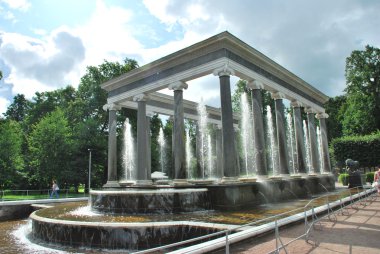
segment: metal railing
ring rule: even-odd
[[[375,188],[365,189],[361,190],[360,188],[356,187],[338,192],[329,193],[310,200],[305,206],[259,220],[242,225],[234,227],[210,234],[163,246],[135,252],[135,254],[143,254],[168,250],[172,250],[174,253],[187,253],[185,249],[178,249],[177,251],[173,251],[174,248],[196,242],[207,241],[213,241],[212,249],[206,250],[205,245],[199,246],[198,250],[203,252],[218,249],[225,248],[225,253],[230,254],[229,248],[230,244],[244,239],[270,231],[274,231],[275,235],[275,241],[276,245],[274,250],[268,253],[280,253],[280,250],[284,250],[287,254],[286,246],[297,240],[302,239],[308,241],[311,230],[315,228],[318,223],[323,219],[327,217],[331,220],[337,220],[336,213],[347,214],[347,207],[358,208],[356,205],[359,201],[359,205],[365,206],[377,197],[371,194],[376,193]],[[284,243],[280,236],[280,228],[284,225],[302,220],[304,218],[305,232],[296,238]],[[197,252],[196,246],[191,246],[191,253]],[[243,230],[238,232],[239,228]],[[245,230],[242,228],[250,228]],[[319,214],[323,216],[318,217]]]
[[[14,201],[18,200],[39,199],[49,199],[51,195],[52,191],[51,189],[40,189],[38,190],[0,190],[0,200],[3,201]],[[58,192],[60,198],[84,197],[88,197],[88,193],[85,192],[87,191],[83,191],[83,193],[78,193],[74,191],[71,189],[60,189]],[[55,195],[51,198],[57,198]]]

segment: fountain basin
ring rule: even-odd
[[[60,245],[75,247],[98,248],[132,250],[139,250],[156,247],[213,233],[224,228],[218,229],[211,224],[186,221],[160,222],[114,223],[75,221],[71,221],[42,217],[35,212],[30,215],[32,222],[33,231],[31,240],[39,244]]]
[[[208,194],[208,190],[205,188],[157,188],[146,189],[136,188],[130,188],[128,189],[102,190],[91,190],[90,195],[90,200],[93,211],[101,213],[116,214],[158,214],[192,212],[197,211],[208,210],[211,206]]]

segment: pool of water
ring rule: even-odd
[[[37,212],[39,216],[56,219],[74,221],[111,222],[146,222],[169,221],[181,221],[185,220],[211,223],[235,225],[240,225],[259,220],[268,217],[304,207],[309,201],[305,199],[296,201],[271,204],[267,204],[251,209],[227,212],[213,211],[179,214],[153,215],[119,216],[96,214],[89,209],[86,202],[80,202],[58,205],[52,208],[43,209]],[[29,254],[40,253],[106,253],[118,253],[118,250],[102,250],[78,249],[66,248],[60,249],[55,246],[48,246],[48,248],[32,243],[28,240],[27,236],[31,231],[31,224],[29,220],[14,220],[12,221],[0,222],[0,253],[18,254],[23,253]],[[313,202],[314,207],[325,204],[327,200],[324,197]],[[329,202],[333,201],[334,197],[329,196]],[[336,195],[335,200],[343,196]],[[301,212],[299,210],[293,213]]]

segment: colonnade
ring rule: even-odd
[[[230,76],[234,75],[234,71],[226,66],[214,71],[214,75],[219,76],[220,88],[221,112],[221,124],[216,132],[216,153],[221,155],[221,160],[217,160],[217,170],[222,170],[223,181],[228,182],[237,180],[240,174],[236,159],[237,151],[235,144],[234,122],[232,108],[230,80]],[[301,108],[304,107],[307,114],[308,132],[310,143],[310,164],[312,171],[318,173],[318,152],[316,135],[315,118],[319,119],[323,166],[323,172],[330,172],[330,163],[327,139],[326,119],[328,115],[323,112],[317,112],[312,108],[299,102],[295,97],[291,102],[293,112],[295,144],[295,150],[297,157],[298,172],[302,174],[306,172],[303,129],[301,115]],[[184,134],[184,119],[183,90],[187,88],[187,83],[178,80],[167,87],[174,92],[174,102],[173,106],[174,114],[173,137],[174,183],[182,184],[187,182],[186,158]],[[137,103],[138,116],[137,123],[137,175],[136,184],[146,185],[151,183],[150,176],[150,153],[149,122],[146,115],[146,102],[150,97],[145,93],[134,96],[133,100]],[[258,176],[267,176],[267,172],[263,116],[263,111],[261,91],[265,87],[259,80],[252,80],[247,83],[247,88],[251,90],[253,118],[253,137],[255,153],[254,158],[256,171]],[[278,91],[271,91],[272,97],[275,101],[275,113],[277,136],[277,143],[279,151],[279,171],[281,175],[289,175],[288,158],[286,143],[285,121],[283,100],[286,96]],[[118,187],[116,162],[117,158],[116,139],[116,112],[121,107],[114,104],[106,104],[103,109],[109,110],[108,164],[108,181],[104,187]]]

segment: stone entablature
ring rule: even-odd
[[[224,32],[198,43],[120,76],[103,84],[101,87],[109,92],[108,102],[116,102],[128,99],[139,93],[158,91],[179,80],[186,82],[193,79],[213,73],[217,69],[227,66],[231,69],[236,76],[245,80],[258,80],[264,84],[264,89],[271,91],[279,91],[286,95],[286,99],[300,101],[306,106],[314,108],[318,112],[324,112],[322,105],[328,100],[328,97],[295,75],[261,53],[227,32]]]

